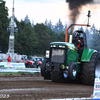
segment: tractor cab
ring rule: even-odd
[[[82,55],[84,49],[87,48],[87,42],[86,35],[83,31],[79,30],[76,30],[73,34],[72,43],[75,44],[78,48],[78,52],[77,52],[79,55],[78,61],[80,62]]]
[[[73,42],[76,46],[77,44],[77,39],[79,39],[82,43],[81,47],[82,49],[87,48],[87,40],[86,35],[83,31],[79,30],[77,30],[73,33],[73,37],[72,44]]]

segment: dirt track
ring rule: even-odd
[[[69,98],[77,98],[90,97],[93,93],[93,86],[89,86],[80,84],[64,83],[53,83],[52,81],[48,80],[44,80],[39,73],[37,73],[33,75],[27,75],[11,76],[13,75],[0,76],[0,100],[1,100],[2,97],[2,100],[36,100],[40,99],[38,100],[45,99],[56,99],[60,98],[58,99]]]

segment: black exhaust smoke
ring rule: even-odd
[[[69,19],[71,20],[71,24],[75,24],[76,23],[76,19],[77,20],[81,10],[81,7],[89,3],[91,3],[95,0],[66,0],[67,3],[69,3],[69,11],[70,9]],[[73,31],[73,27],[71,30],[71,34]]]
[[[81,9],[81,7],[85,5],[86,4],[91,3],[95,0],[67,0],[65,1],[69,3],[70,14],[69,17],[71,19],[71,23],[74,24],[75,24],[76,21],[80,13]]]

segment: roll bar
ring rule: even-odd
[[[68,38],[68,30],[73,26],[85,26],[89,27],[91,25],[85,24],[71,24],[66,30],[65,38],[65,42],[67,42]],[[72,34],[73,33],[69,34],[72,35]]]
[[[67,42],[68,36],[68,30],[73,26],[85,26],[89,27],[90,26],[89,23],[89,17],[91,16],[90,13],[90,9],[88,12],[88,16],[87,14],[88,18],[88,23],[86,24],[71,24],[66,30],[65,38],[65,42]],[[73,39],[72,38],[72,33],[70,33],[70,39]],[[73,40],[69,40],[71,41]]]

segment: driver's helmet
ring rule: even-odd
[[[76,38],[80,38],[80,34],[78,33],[77,32]]]
[[[80,35],[77,31],[73,33],[73,38],[79,38],[80,36]]]

